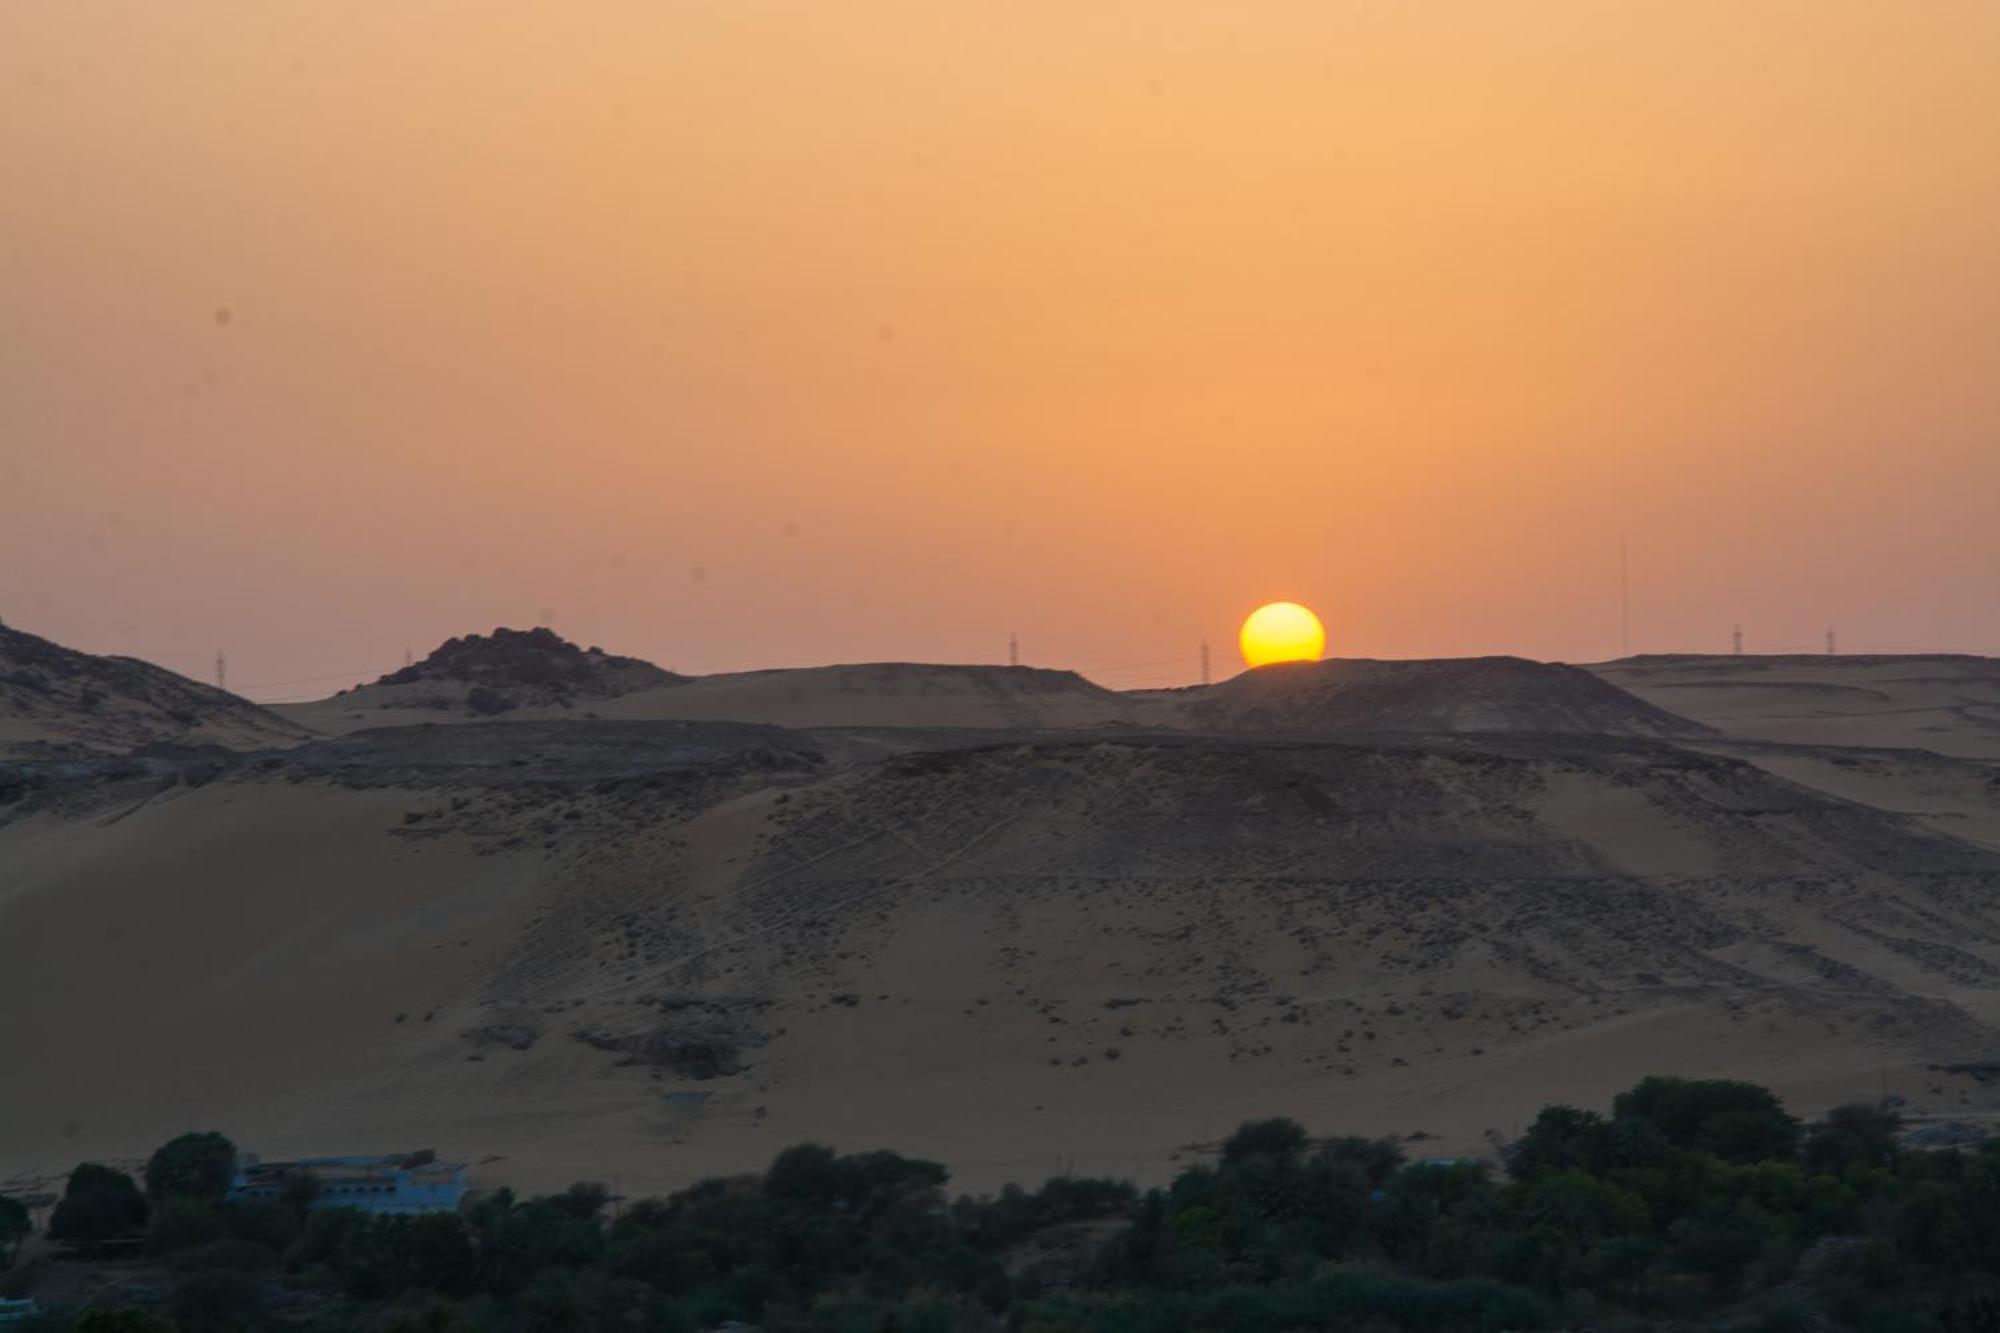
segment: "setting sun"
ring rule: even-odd
[[[1311,610],[1297,603],[1280,601],[1267,604],[1254,611],[1244,622],[1240,632],[1241,653],[1246,666],[1256,667],[1278,662],[1319,660],[1325,648],[1326,634],[1321,622]]]

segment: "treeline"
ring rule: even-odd
[[[1226,1141],[1216,1164],[1185,1170],[1164,1190],[1069,1178],[980,1198],[948,1198],[943,1167],[889,1152],[843,1155],[809,1144],[784,1151],[762,1175],[720,1179],[616,1209],[597,1184],[523,1201],[502,1190],[459,1213],[395,1218],[315,1205],[309,1182],[279,1201],[227,1201],[235,1150],[219,1135],[187,1135],[157,1153],[141,1183],[97,1165],[79,1166],[51,1222],[52,1235],[82,1249],[139,1236],[176,1274],[160,1308],[88,1311],[73,1318],[74,1333],[253,1333],[284,1326],[348,1333],[689,1333],[739,1321],[776,1333],[1301,1333],[1478,1333],[1561,1328],[1679,1328],[1771,1333],[1843,1328],[1876,1333],[2000,1333],[2000,1141],[1971,1150],[1910,1151],[1893,1110],[1854,1105],[1802,1126],[1767,1089],[1740,1082],[1649,1078],[1617,1098],[1609,1114],[1550,1106],[1508,1152],[1504,1173],[1475,1162],[1408,1161],[1391,1141],[1313,1138],[1289,1119],[1247,1123]],[[23,1333],[68,1333],[69,1318],[56,1312]]]

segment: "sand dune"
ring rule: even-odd
[[[1648,1071],[1756,1076],[1816,1108],[1892,1085],[1920,1115],[1995,1116],[1982,1068],[2000,1037],[2000,793],[1980,699],[1993,676],[1984,659],[1641,659],[1584,670],[1512,660],[1326,663],[1253,673],[1201,689],[1123,693],[1041,669],[882,664],[677,679],[538,636],[492,636],[434,656],[426,670],[276,717],[150,669],[71,656],[41,686],[8,693],[10,719],[77,743],[20,749],[0,784],[0,1013],[0,1068],[29,1071],[0,1102],[0,1178],[59,1174],[82,1156],[134,1157],[180,1129],[216,1126],[269,1153],[362,1151],[426,1144],[479,1159],[482,1181],[545,1188],[607,1175],[638,1191],[753,1164],[798,1138],[929,1153],[976,1187],[1068,1167],[1154,1179],[1244,1117],[1283,1111],[1329,1130],[1434,1135],[1428,1151],[1484,1153],[1547,1100],[1594,1102]],[[137,745],[184,686],[215,712],[194,729],[256,750]],[[95,679],[137,680],[114,710],[71,698]],[[474,687],[504,696],[490,716],[470,707]]]
[[[1758,1076],[1820,1106],[1891,1081],[1925,1113],[1987,1114],[1983,1085],[1927,1066],[1982,1061],[2000,1033],[2000,855],[1911,818],[1783,779],[1740,756],[1640,738],[1517,736],[1231,740],[1169,733],[827,730],[603,720],[394,728],[252,757],[225,774],[75,773],[0,812],[0,1003],[37,1019],[0,1028],[0,1067],[38,1070],[0,1108],[0,1174],[60,1171],[82,1154],[133,1155],[189,1125],[219,1125],[266,1152],[359,1150],[422,1142],[484,1159],[482,1178],[545,1187],[616,1172],[627,1188],[652,1188],[756,1162],[796,1138],[898,1146],[942,1157],[972,1186],[1070,1165],[1158,1179],[1186,1149],[1248,1115],[1284,1110],[1331,1129],[1436,1134],[1435,1151],[1479,1151],[1552,1097],[1592,1101],[1647,1069]]]

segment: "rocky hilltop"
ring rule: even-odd
[[[449,639],[420,661],[341,696],[347,705],[461,711],[485,717],[525,708],[568,708],[581,701],[605,700],[682,683],[687,679],[640,659],[608,654],[598,647],[582,648],[545,627],[517,630],[502,627],[487,635],[473,634]]]
[[[239,749],[296,743],[308,734],[305,729],[238,696],[133,658],[87,654],[0,624],[0,753],[57,745],[93,750],[123,750],[157,744],[218,745]]]

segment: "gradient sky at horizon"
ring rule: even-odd
[[[7,0],[0,33],[0,618],[64,642],[207,675],[218,646],[253,696],[297,698],[391,668],[450,634],[532,623],[689,672],[869,659],[1003,661],[1013,631],[1028,663],[1078,667],[1114,686],[1188,681],[1203,636],[1227,668],[1242,614],[1278,597],[1315,607],[1337,656],[1617,655],[1619,536],[1630,542],[1634,650],[1723,650],[1737,621],[1754,649],[1812,649],[1830,623],[1850,649],[2000,650],[2000,8],[1986,0],[1423,0],[970,4],[947,0],[323,4],[286,0]]]

